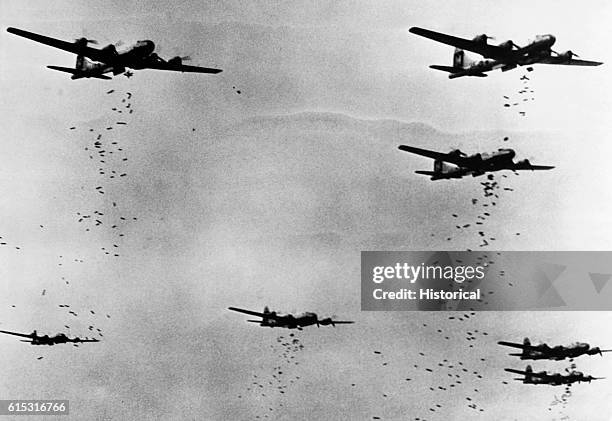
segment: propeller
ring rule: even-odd
[[[98,41],[94,39],[89,39],[84,37],[80,37],[82,38],[75,39],[75,43],[93,44],[96,45],[98,44]]]
[[[88,38],[89,32],[88,34],[87,28],[82,27],[80,32],[84,35],[80,38],[75,39],[75,43],[77,43],[92,44],[97,45],[98,41],[94,39],[90,39]]]

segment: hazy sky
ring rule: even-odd
[[[571,49],[585,59],[612,62],[608,46],[611,9],[606,2],[368,2],[362,1],[246,2],[5,2],[0,3],[0,82],[2,93],[3,152],[0,156],[2,239],[0,329],[90,336],[89,326],[103,330],[102,343],[40,349],[3,336],[1,356],[8,364],[0,382],[0,398],[69,398],[74,419],[250,419],[267,414],[270,419],[391,419],[552,419],[567,414],[574,419],[609,420],[612,409],[609,380],[576,386],[564,414],[546,407],[563,390],[510,384],[503,367],[525,367],[494,344],[500,339],[520,341],[525,336],[560,344],[581,340],[612,349],[604,333],[612,321],[610,313],[482,313],[464,322],[448,321],[448,314],[359,312],[359,254],[361,250],[464,249],[478,246],[477,232],[457,232],[452,212],[468,223],[479,213],[470,200],[481,196],[480,179],[432,183],[412,171],[431,168],[431,161],[396,151],[399,143],[442,150],[458,147],[468,152],[508,147],[535,163],[556,165],[555,170],[510,178],[487,227],[498,250],[610,250],[609,114],[611,93],[609,64],[594,68],[536,66],[529,83],[537,99],[524,106],[526,117],[504,106],[503,95],[516,96],[523,70],[452,80],[427,66],[451,63],[452,48],[409,34],[408,27],[419,26],[467,37],[482,33],[522,43],[536,34],[554,33],[558,51]],[[194,64],[224,69],[219,76],[140,71],[131,79],[71,81],[67,75],[46,69],[45,65],[74,66],[74,56],[4,32],[8,25],[68,40],[85,35],[103,44],[152,39],[163,57],[190,54]],[[280,311],[312,311],[357,321],[351,326],[306,329],[297,335],[305,348],[294,353],[299,365],[285,364],[276,337],[290,332],[259,328],[225,309],[228,305],[260,310],[265,304]],[[485,377],[468,376],[456,391],[429,391],[446,380],[448,372],[437,365],[444,359],[463,363]],[[583,358],[576,362],[587,374],[612,377],[606,358]],[[280,364],[287,389],[280,395],[266,382],[266,396],[247,390],[255,379],[274,382]],[[108,152],[103,164],[95,155],[97,135]],[[536,369],[562,370],[567,365],[542,363]],[[465,338],[477,330],[489,334],[477,336],[474,349]],[[470,396],[485,413],[466,407]],[[427,409],[436,403],[443,406],[435,414]]]

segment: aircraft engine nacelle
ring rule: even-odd
[[[334,327],[335,327],[335,324],[331,318],[326,318],[318,321],[319,324],[324,326],[331,325]]]
[[[480,164],[483,161],[482,156],[482,154],[478,153],[475,154],[469,157],[469,162],[478,165],[476,164]]]
[[[105,47],[101,49],[101,54],[106,58],[104,59],[110,61],[118,55],[118,53],[115,46],[111,44],[110,44]]]
[[[182,61],[183,61],[182,57],[178,56],[176,56],[168,60],[168,64],[175,66],[178,66],[182,65]]]
[[[594,347],[589,349],[588,348],[587,353],[590,355],[594,355],[598,354],[602,356],[604,355],[599,347]]]
[[[475,36],[473,39],[474,42],[482,44],[487,44],[487,40],[493,37],[491,37],[485,34],[482,34]]]
[[[514,48],[515,44],[512,40],[508,40],[504,42],[503,42],[498,45],[498,47],[507,50],[511,50]]]
[[[559,58],[562,62],[567,63],[571,62],[574,56],[578,56],[570,50],[568,50],[558,55]]]
[[[464,153],[458,149],[455,149],[448,153],[448,155],[455,157],[460,157],[465,156],[465,153]]]
[[[531,164],[529,160],[528,159],[524,159],[517,162],[517,166],[522,166],[520,165],[527,166],[531,166]]]

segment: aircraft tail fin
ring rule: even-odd
[[[525,370],[525,374],[524,383],[532,383],[533,381],[533,375],[532,377],[533,370],[531,365],[527,365],[526,369]]]
[[[85,77],[91,77],[108,80],[113,78],[104,76],[100,70],[100,65],[93,62],[88,59],[82,55],[77,55],[75,66],[77,73],[71,78],[75,79]]]
[[[450,171],[454,169],[454,166],[451,165],[441,160],[436,159],[434,162],[433,168],[433,172],[437,174],[442,174],[446,172]]]
[[[265,306],[263,312],[265,314],[271,313],[270,312],[269,307],[267,306]]]
[[[465,51],[459,48],[455,48],[453,56],[453,67],[463,69],[468,68],[477,61],[473,59],[466,55]]]
[[[93,63],[94,62],[92,62],[82,55],[77,55],[75,66],[76,71],[85,72],[94,68],[95,67]]]
[[[454,168],[440,160],[434,160],[434,166],[433,171],[419,170],[415,171],[416,174],[426,175],[431,177],[431,180],[437,180],[449,178],[445,175]]]
[[[530,347],[531,345],[531,343],[528,337],[525,337],[523,341],[523,345],[526,347]],[[526,357],[531,354],[527,348],[523,348],[522,353],[523,354],[522,356]]]
[[[463,49],[455,48],[453,56],[453,67],[462,68],[463,66],[463,62],[465,57],[465,53]]]

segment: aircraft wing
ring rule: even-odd
[[[510,369],[506,368],[505,371],[516,374],[527,376],[542,378],[547,378],[551,377],[547,374],[542,372],[530,372],[513,369]]]
[[[98,342],[101,340],[94,338],[90,339],[86,338],[87,339],[82,339],[78,338],[77,340],[76,338],[71,341],[77,343],[94,342]]]
[[[104,55],[101,50],[84,45],[81,45],[74,42],[69,42],[41,35],[16,28],[10,27],[7,28],[7,32],[23,37],[27,38],[34,41],[78,55],[82,55],[96,61],[104,61]]]
[[[352,321],[339,321],[333,320],[333,323],[336,324],[353,324],[356,322]]]
[[[602,62],[593,61],[585,60],[573,59],[573,57],[570,61],[564,60],[559,60],[559,58],[554,56],[541,59],[538,63],[547,64],[561,65],[582,66],[598,66],[604,63]]]
[[[274,314],[268,313],[261,313],[243,309],[232,307],[228,307],[228,310],[230,310],[238,312],[249,315],[263,318],[268,319],[273,319],[277,320],[281,318],[280,317]]]
[[[216,74],[222,72],[221,69],[201,67],[181,64],[174,64],[163,60],[159,60],[146,64],[145,68],[161,70],[196,73],[201,73]]]
[[[549,170],[555,168],[554,166],[533,165],[527,162],[528,163],[522,162],[518,162],[511,168],[509,169],[514,170]]]
[[[32,338],[32,334],[25,334],[13,332],[0,330],[0,333],[3,333],[16,336],[27,338]]]
[[[449,35],[417,27],[413,27],[408,30],[417,35],[442,43],[479,54],[486,58],[498,59],[502,61],[509,59],[508,55],[508,51],[502,48],[484,43],[480,43],[470,40]]]
[[[531,351],[535,351],[542,352],[542,350],[541,349],[534,346],[517,343],[506,342],[504,341],[499,341],[498,344],[500,345],[517,348]]]
[[[447,162],[459,166],[466,166],[467,160],[463,157],[458,155],[438,152],[419,148],[414,147],[406,145],[401,145],[397,148],[403,151],[427,157],[436,160]]]
[[[512,373],[521,375],[525,375],[530,374],[525,371],[518,370],[514,369],[510,369],[506,368],[505,371]]]

